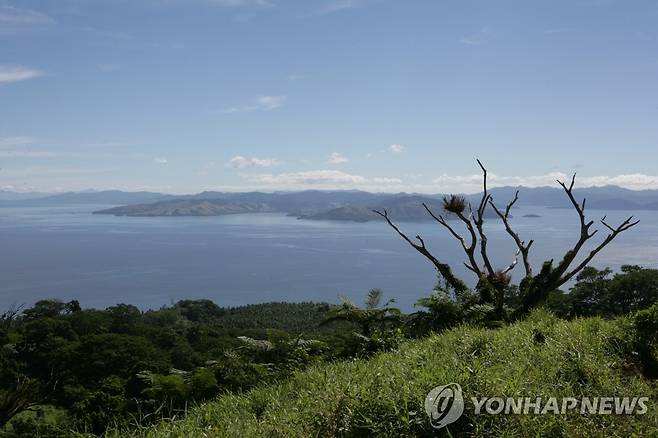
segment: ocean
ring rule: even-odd
[[[92,211],[108,207],[104,205],[70,205],[66,206],[0,206],[0,309],[19,304],[30,305],[41,299],[79,300],[83,307],[103,308],[119,303],[133,304],[143,309],[158,308],[182,299],[210,299],[223,307],[275,301],[313,301],[338,302],[343,295],[361,304],[370,288],[383,289],[386,299],[395,298],[402,310],[411,311],[417,299],[430,293],[437,279],[432,265],[403,241],[383,222],[355,223],[301,220],[281,214],[253,214],[212,217],[160,217],[138,218],[91,215]],[[514,209],[512,222],[523,239],[536,239],[531,254],[535,265],[552,258],[558,260],[578,237],[578,219],[574,210],[527,208]],[[595,259],[593,266],[617,269],[624,264],[637,264],[647,267],[658,267],[658,211],[629,212],[615,211],[607,215],[612,224],[633,213],[642,221],[638,226],[622,234]],[[459,275],[473,284],[475,279],[462,263],[466,259],[459,244],[436,222],[400,223],[400,227],[411,236],[421,235],[430,249],[438,258],[451,264]],[[488,230],[490,251],[497,267],[508,266],[516,250],[498,219],[485,223]],[[589,211],[592,220],[600,218],[604,211]],[[593,240],[598,243],[606,234],[603,228]],[[527,214],[538,214],[538,218],[523,217]],[[515,273],[523,272],[520,262]]]

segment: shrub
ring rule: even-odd
[[[638,312],[633,319],[636,337],[635,343],[644,372],[648,377],[654,378],[658,377],[658,304],[655,304],[649,308]]]

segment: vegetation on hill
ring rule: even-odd
[[[377,375],[379,367],[391,368],[385,372],[402,372],[417,352],[433,350],[451,340],[491,346],[493,355],[485,360],[500,372],[498,385],[514,385],[518,377],[506,382],[502,368],[518,369],[538,359],[520,346],[496,352],[498,346],[549,339],[544,357],[564,357],[563,346],[588,327],[581,345],[603,346],[594,329],[601,330],[600,336],[616,332],[609,350],[600,351],[585,364],[580,363],[583,349],[572,351],[573,364],[543,364],[526,377],[533,383],[536,376],[555,366],[570,373],[561,377],[567,381],[578,376],[582,366],[593,376],[594,365],[615,364],[609,387],[620,393],[629,383],[622,379],[658,376],[655,358],[658,314],[645,312],[637,330],[625,320],[577,320],[572,324],[543,316],[495,332],[502,322],[491,319],[490,307],[478,304],[476,294],[461,294],[458,300],[451,298],[441,286],[431,296],[418,300],[419,311],[404,315],[376,289],[370,292],[363,307],[345,300],[341,305],[273,303],[224,309],[207,300],[183,300],[170,307],[144,312],[128,305],[117,305],[104,310],[82,309],[74,302],[42,301],[27,309],[6,312],[0,319],[0,420],[0,437],[40,436],[70,436],[74,431],[101,434],[108,428],[123,431],[146,428],[162,419],[182,418],[190,407],[224,394],[219,402],[200,409],[174,429],[198,426],[198,412],[208,409],[203,419],[215,414],[213,427],[220,427],[232,418],[216,414],[227,403],[243,409],[245,402],[259,410],[256,398],[281,392],[319,399],[308,407],[315,410],[317,403],[342,401],[311,393],[308,385],[326,386],[335,397],[348,384],[378,392],[377,381],[397,385],[400,379],[409,380],[409,389],[403,384],[367,396],[389,401],[386,408],[409,413],[409,430],[423,431],[424,412],[410,407],[426,388],[432,375],[436,376],[435,387],[455,367],[456,356],[475,371],[473,359],[457,355],[456,345],[429,358],[427,364],[415,362],[427,375],[427,381],[413,383],[414,375]],[[609,270],[584,269],[570,293],[553,292],[545,305],[554,313],[568,320],[582,316],[610,317],[639,312],[658,301],[658,270],[628,266],[613,275]],[[361,417],[349,421],[360,426],[344,429],[344,435],[397,430],[386,413],[377,427],[378,402],[372,406],[371,425],[363,426]],[[234,427],[257,428],[291,428],[286,419],[278,427],[270,416],[263,425],[248,425],[243,418]],[[414,344],[409,341],[465,323],[472,326]],[[284,382],[246,395],[240,393],[269,383]],[[370,362],[360,361],[383,351],[396,351]],[[359,392],[345,409],[368,400]],[[411,389],[419,391],[412,399],[400,399],[405,393],[409,398]],[[354,373],[350,381],[337,374]],[[513,299],[516,289],[510,288],[507,295]],[[479,388],[463,383],[466,391]],[[334,430],[321,423],[318,430]],[[164,425],[150,433],[164,433]],[[584,386],[583,393],[596,387]],[[401,392],[391,399],[390,392]],[[500,341],[487,340],[491,335]]]
[[[329,309],[327,304],[301,303],[273,303],[234,308],[222,308],[207,300],[184,300],[170,307],[143,312],[133,306],[121,304],[103,310],[83,309],[75,301],[67,303],[49,300],[37,302],[32,308],[10,310],[0,317],[0,436],[17,436],[36,430],[46,435],[55,435],[63,428],[63,434],[71,429],[102,433],[108,425],[118,422],[147,422],[165,416],[177,415],[189,402],[204,400],[223,391],[246,389],[263,382],[288,375],[293,370],[315,361],[353,355],[354,342],[345,334],[318,327]],[[313,342],[306,342],[306,334],[313,336]]]
[[[441,431],[446,436],[465,434],[476,436],[611,436],[649,436],[656,433],[658,387],[641,374],[642,365],[637,358],[637,340],[641,329],[656,329],[658,308],[654,308],[634,319],[605,320],[598,317],[565,321],[543,311],[536,311],[526,320],[498,330],[463,326],[420,340],[406,342],[394,351],[380,354],[368,360],[315,365],[284,382],[260,387],[242,394],[226,394],[216,400],[194,408],[181,421],[169,421],[131,433],[137,437],[230,437],[436,436],[424,409],[424,398],[433,387],[453,382],[460,384],[467,399],[464,416]],[[577,412],[564,415],[476,415],[469,398],[477,396],[520,397],[606,397],[610,396],[649,397],[648,413],[632,415],[581,415]],[[123,436],[132,432],[118,429],[108,436]],[[656,347],[654,331],[652,347],[655,356]]]

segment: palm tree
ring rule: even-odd
[[[321,325],[328,324],[337,321],[347,321],[359,326],[362,336],[371,337],[374,328],[383,328],[389,325],[396,325],[400,322],[401,316],[400,310],[389,305],[396,301],[392,299],[381,305],[383,298],[383,292],[379,289],[371,289],[368,293],[364,308],[360,308],[354,304],[347,297],[341,297],[343,302],[329,311],[327,316]]]

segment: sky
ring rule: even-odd
[[[0,0],[0,190],[49,192],[94,189],[148,190],[175,193],[254,190],[359,189],[381,192],[475,192],[481,187],[477,157],[488,167],[491,185],[555,186],[555,180],[577,171],[579,186],[614,184],[633,189],[658,189],[658,1],[636,0],[298,0]]]

